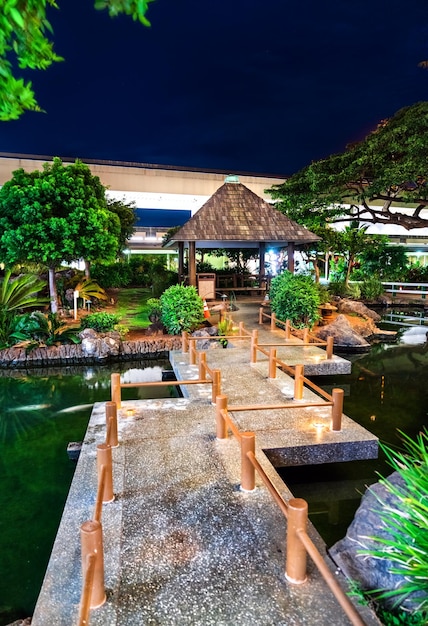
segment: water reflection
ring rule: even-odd
[[[68,442],[83,440],[93,403],[110,400],[110,378],[112,370],[133,380],[161,380],[163,370],[170,369],[169,361],[152,361],[118,364],[112,368],[104,366],[53,368],[31,370],[0,370],[0,572],[4,573],[0,578],[0,625],[31,615],[39,592],[75,466],[68,458],[66,451]],[[139,397],[136,389],[126,389],[123,394],[128,400]],[[174,388],[156,387],[156,394],[169,395]]]
[[[415,333],[413,329],[401,331],[399,343],[373,345],[369,353],[354,356],[351,375],[313,378],[316,383],[330,392],[333,387],[345,389],[344,412],[390,446],[401,447],[400,430],[412,437],[416,436],[423,426],[428,425],[428,346],[424,333]],[[280,473],[296,497],[302,497],[308,500],[311,519],[329,545],[343,537],[367,485],[377,481],[378,474],[387,475],[392,471],[381,454],[378,460],[354,462],[297,468],[282,469]],[[414,341],[417,335],[420,343],[410,343],[409,336]]]

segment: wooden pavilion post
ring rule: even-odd
[[[179,283],[182,283],[184,279],[184,242],[179,240],[178,245],[178,271]]]
[[[295,269],[294,256],[294,242],[289,241],[287,245],[287,267],[290,272],[294,274]]]
[[[197,287],[196,274],[196,241],[189,241],[189,256],[188,261],[189,281],[189,285],[192,286]]]
[[[260,241],[259,244],[259,285],[261,286],[263,281],[265,281],[265,252],[266,248],[265,243]]]

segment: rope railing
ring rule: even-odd
[[[264,484],[283,514],[287,521],[285,577],[292,584],[304,584],[307,579],[307,555],[309,555],[326,583],[329,587],[353,626],[365,626],[364,622],[354,606],[335,578],[318,550],[307,533],[308,519],[308,506],[306,501],[300,498],[292,498],[287,501],[281,495],[256,457],[255,433],[251,431],[241,432],[229,413],[239,410],[251,410],[255,407],[239,407],[227,405],[227,396],[222,395],[217,398],[216,407],[216,427],[218,440],[227,438],[229,428],[240,444],[241,456],[241,490],[250,492],[254,491],[256,483],[256,470]]]

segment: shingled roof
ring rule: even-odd
[[[239,182],[225,182],[199,210],[196,214],[187,221],[171,238],[167,245],[182,241],[221,242],[227,247],[227,242],[240,242],[244,244],[265,242],[274,245],[285,244],[291,242],[297,245],[317,241],[319,237],[290,219]]]

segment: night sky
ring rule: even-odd
[[[428,58],[428,2],[424,0],[333,0],[157,0],[149,6],[150,30],[124,16],[112,19],[93,8],[93,0],[58,0],[60,10],[49,9],[48,15],[54,28],[55,51],[66,59],[45,72],[26,72],[46,113],[27,113],[18,121],[0,122],[0,152],[137,162],[282,175],[291,174],[310,162],[343,150],[347,143],[363,138],[382,119],[415,102],[428,99],[428,71],[418,67],[419,62]]]

